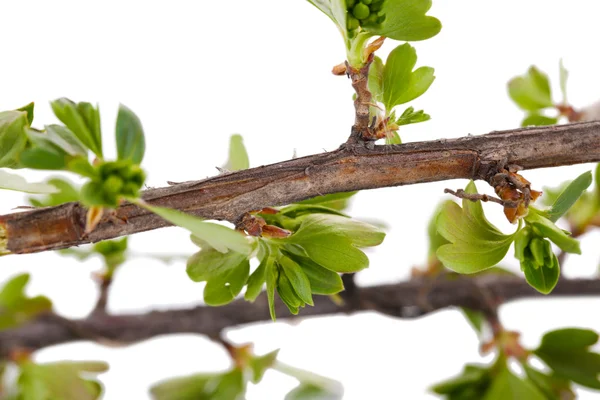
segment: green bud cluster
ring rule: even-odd
[[[139,197],[139,192],[145,180],[145,174],[139,165],[134,164],[129,160],[121,160],[117,161],[105,162],[96,167],[97,171],[97,176],[82,187],[81,194],[82,201],[89,206],[101,206],[116,207],[121,197]]]
[[[385,16],[382,10],[384,2],[384,0],[346,0],[347,10],[348,10],[347,29],[352,32],[362,26],[373,25],[381,24],[385,20]]]

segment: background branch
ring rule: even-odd
[[[287,204],[324,194],[461,178],[466,179],[488,179],[497,171],[498,165],[508,162],[530,169],[600,161],[600,121],[574,124],[518,129],[456,139],[446,139],[389,146],[375,146],[374,150],[361,146],[343,146],[338,150],[222,175],[200,181],[186,182],[169,187],[144,191],[143,198],[151,204],[169,207],[185,211],[207,219],[227,220],[233,222],[248,211]],[[165,220],[132,204],[125,204],[116,210],[116,218],[103,220],[91,234],[84,235],[86,210],[79,203],[68,203],[63,205],[0,216],[0,240],[2,252],[27,253],[64,248],[168,226]],[[118,220],[128,221],[119,225]]]
[[[413,280],[401,283],[361,288],[357,287],[341,293],[345,305],[337,305],[326,296],[316,296],[314,307],[305,307],[299,316],[292,316],[283,303],[277,302],[276,311],[279,318],[302,318],[314,316],[365,311],[374,311],[397,318],[416,318],[446,307],[462,307],[485,312],[490,308],[490,301],[499,304],[525,298],[547,298],[561,296],[600,296],[600,279],[576,279],[560,281],[551,294],[544,296],[535,291],[523,279],[487,274],[476,278],[455,276],[432,280]],[[86,319],[69,320],[54,314],[42,315],[18,328],[0,331],[0,358],[7,357],[12,350],[20,348],[35,350],[59,344],[83,340],[92,340],[124,345],[141,341],[160,335],[182,333],[195,333],[216,337],[226,328],[252,323],[271,320],[264,292],[253,304],[240,299],[222,307],[199,306],[194,308],[121,315],[91,314]]]

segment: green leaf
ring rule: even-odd
[[[319,196],[306,200],[298,202],[297,204],[309,204],[318,205],[339,211],[345,210],[349,205],[349,199],[357,193],[357,190],[352,192],[342,192]]]
[[[57,193],[58,189],[53,185],[49,183],[34,183],[28,182],[22,177],[18,175],[10,173],[4,170],[0,170],[0,189],[2,189],[38,194],[48,194]]]
[[[385,0],[380,14],[385,15],[385,19],[380,25],[364,27],[368,32],[374,35],[386,36],[387,38],[403,41],[416,41],[428,39],[438,34],[441,29],[441,22],[436,18],[425,15],[432,5],[432,0]]]
[[[250,167],[248,154],[244,145],[242,136],[238,134],[230,136],[229,153],[229,158],[227,162],[224,167],[227,171],[235,171],[248,169]]]
[[[282,273],[288,278],[295,292],[302,301],[310,305],[314,305],[312,297],[312,293],[309,279],[300,266],[294,261],[287,257],[283,256],[279,258],[278,262],[281,268]]]
[[[568,104],[567,95],[567,83],[569,74],[568,70],[564,67],[563,61],[564,60],[560,59],[559,66],[559,70],[560,88],[562,96],[562,104]]]
[[[337,273],[325,268],[311,260],[310,258],[301,256],[299,255],[286,253],[289,257],[299,264],[309,280],[312,293],[323,295],[331,295],[341,292],[344,288],[342,279]]]
[[[0,167],[12,167],[16,166],[20,155],[27,145],[27,137],[24,131],[29,124],[27,111],[5,111],[0,113]]]
[[[487,389],[491,381],[490,368],[478,365],[466,364],[461,375],[460,375],[437,384],[430,389],[437,394],[445,395],[449,395],[449,399],[460,399],[459,394],[469,391],[474,394],[478,394],[478,396],[465,397],[465,400],[480,399]]]
[[[255,384],[259,383],[262,379],[267,369],[271,368],[276,360],[279,350],[274,351],[269,353],[262,356],[254,356],[250,358],[249,363],[252,373],[252,382]]]
[[[203,374],[198,374],[166,380],[152,386],[150,390],[153,400],[209,400],[214,387],[218,384],[223,374]]]
[[[598,338],[598,334],[590,330],[570,328],[553,331],[548,333],[543,337],[540,346],[533,353],[543,361],[559,376],[570,380],[583,386],[595,389],[600,389],[600,381],[598,377],[600,373],[600,354],[589,351],[589,348],[597,342]]]
[[[554,125],[558,123],[558,118],[554,117],[549,117],[533,112],[525,117],[521,123],[521,127],[534,126],[543,126]]]
[[[245,293],[244,298],[248,301],[254,302],[258,296],[261,292],[266,279],[267,262],[269,259],[268,257],[264,257],[261,261],[258,267],[250,276],[247,282],[247,288]]]
[[[218,306],[226,304],[232,301],[241,291],[248,279],[250,267],[248,259],[244,259],[239,265],[208,281],[204,291],[204,300],[207,305],[214,306]]]
[[[48,125],[45,132],[40,132],[33,129],[25,129],[28,137],[34,146],[49,150],[59,150],[59,152],[74,156],[80,156],[87,159],[87,150],[77,137],[66,127],[58,125]]]
[[[437,220],[440,214],[446,206],[446,203],[450,203],[455,204],[452,200],[446,200],[445,202],[440,204],[436,209],[430,220],[429,220],[427,232],[429,241],[429,247],[428,256],[435,256],[438,248],[446,244],[451,243],[443,237],[437,230]]]
[[[415,112],[413,107],[411,106],[404,111],[401,116],[396,119],[395,123],[399,126],[417,123],[427,121],[431,119],[430,115],[426,114],[421,110]]]
[[[293,315],[297,315],[300,307],[304,307],[306,303],[299,297],[292,285],[288,277],[279,268],[279,273],[277,283],[277,291],[283,303],[287,306],[289,310]]]
[[[100,123],[99,111],[89,103],[79,103],[77,104],[66,98],[61,98],[50,103],[54,113],[60,121],[64,123],[70,131],[72,131],[83,144],[100,158],[102,158],[102,147]]]
[[[89,161],[85,158],[78,157],[73,159],[67,163],[67,170],[80,175],[87,178],[96,179],[98,176],[98,171],[91,165]]]
[[[320,10],[330,18],[338,27],[345,39],[347,36],[347,14],[346,5],[345,1],[341,0],[307,0],[312,4]]]
[[[494,266],[503,259],[514,239],[514,235],[505,235],[500,231],[485,218],[480,202],[473,202],[463,198],[462,209],[454,202],[444,203],[436,221],[437,231],[451,244],[446,244],[439,247],[436,253],[440,261],[448,268],[456,272],[466,274],[475,273]],[[466,189],[465,193],[478,193],[475,185],[471,180]]]
[[[513,78],[508,84],[508,91],[511,98],[519,107],[527,111],[536,111],[553,106],[549,81],[547,75],[538,70],[535,66],[531,66],[525,75]]]
[[[592,184],[592,177],[591,170],[582,174],[570,183],[561,193],[554,202],[551,207],[546,213],[550,221],[555,222],[569,210],[587,189]]]
[[[79,200],[79,192],[68,179],[58,178],[48,179],[47,184],[55,188],[55,191],[43,197],[29,197],[28,199],[31,204],[36,207],[47,207],[54,206],[70,202]]]
[[[34,169],[57,170],[64,170],[68,162],[66,153],[59,149],[54,149],[38,148],[34,147],[23,151],[19,157],[19,162],[25,167]]]
[[[416,51],[410,44],[406,43],[397,47],[389,54],[384,68],[383,79],[383,103],[388,112],[395,106],[406,103],[422,95],[429,87],[433,83],[434,77],[434,72],[433,68],[427,67],[421,67],[413,72],[417,59]],[[391,0],[385,0],[387,4]]]
[[[530,400],[547,400],[545,396],[530,381],[522,379],[511,372],[507,365],[502,365],[502,367],[497,375],[493,380],[492,383],[483,400],[521,400],[525,399]]]
[[[521,268],[523,271],[526,279],[528,283],[542,294],[549,294],[554,288],[558,282],[560,275],[560,268],[558,260],[552,252],[550,261],[543,264],[545,265],[536,265],[529,259],[521,260]]]
[[[369,69],[368,80],[368,88],[372,95],[372,100],[379,102],[383,102],[384,87],[384,83],[383,83],[385,67],[381,58],[377,56],[375,56],[371,65]]]
[[[581,254],[579,241],[566,234],[564,231],[559,228],[551,221],[534,210],[530,210],[529,214],[525,218],[526,222],[539,231],[541,235],[548,238],[564,251],[570,253]]]
[[[306,252],[311,259],[322,266],[336,272],[350,273],[359,271],[368,267],[369,261],[366,255],[361,251],[352,245],[351,241],[345,236],[333,234],[323,234],[320,235],[296,237],[292,234],[291,241],[300,245]]]
[[[387,145],[397,145],[402,144],[402,141],[400,136],[397,131],[392,131],[392,132],[387,135],[386,134],[385,143]]]
[[[102,394],[102,385],[98,382],[94,380],[86,379],[80,376],[82,372],[86,375],[92,373],[96,374],[108,370],[108,364],[101,362],[62,362],[42,364],[36,364],[28,362],[21,366],[21,373],[18,380],[18,386],[20,390],[20,396],[24,399],[38,399],[43,400],[50,399],[73,400],[96,400],[100,398]]]
[[[554,375],[548,375],[526,364],[522,364],[527,377],[541,392],[543,392],[547,399],[550,400],[575,399],[575,395],[573,392],[569,381]]]
[[[210,246],[219,252],[225,253],[230,250],[247,255],[252,251],[252,246],[243,234],[234,230],[221,225],[204,221],[194,216],[172,209],[162,207],[150,206],[149,204],[141,202],[135,202],[140,206],[158,215],[164,219],[191,232],[191,233],[205,242]]]
[[[309,383],[301,383],[301,384],[288,393],[285,397],[285,400],[341,400],[343,396],[339,393],[333,393],[322,387]]]
[[[17,109],[17,111],[23,111],[27,113],[27,118],[29,127],[33,123],[34,117],[34,102],[30,102],[30,103],[24,106]],[[562,62],[561,60],[561,64],[562,66]]]
[[[125,106],[120,104],[116,124],[116,136],[118,160],[130,160],[135,164],[140,165],[143,159],[145,151],[145,138],[143,128],[139,119],[135,113]]]
[[[484,315],[482,312],[473,310],[467,308],[461,307],[460,309],[467,320],[472,327],[478,335],[481,335],[483,328],[485,320],[486,320]]]
[[[128,244],[128,237],[123,237],[125,238],[114,240],[104,240],[93,245],[93,252],[97,253],[103,257],[108,276],[111,277],[115,270],[126,261],[126,256]]]
[[[361,247],[365,247],[376,246],[382,243],[385,237],[385,233],[379,228],[367,223],[353,219],[331,214],[311,214],[305,218],[297,232],[291,236],[293,242],[306,239],[314,236],[341,235],[348,238],[353,245]]]
[[[275,263],[274,257],[269,256],[266,265],[266,288],[269,307],[270,315],[273,321],[277,320],[276,319],[275,306],[275,293],[279,276],[279,272],[277,267]]]
[[[33,318],[39,314],[52,310],[52,302],[45,296],[28,297],[25,293],[25,288],[30,278],[29,274],[21,274],[6,282],[0,293],[0,330],[6,329],[18,326]]]
[[[235,268],[241,265],[243,261],[247,259],[248,255],[230,250],[226,253],[222,253],[211,247],[206,247],[193,255],[187,262],[187,273],[191,280],[198,282],[210,280],[217,277],[228,273]]]

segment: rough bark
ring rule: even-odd
[[[200,181],[187,182],[144,192],[143,198],[150,203],[182,210],[204,218],[236,222],[244,213],[270,206],[277,206],[330,193],[404,185],[459,178],[470,179],[487,179],[505,162],[531,169],[600,161],[600,122],[586,122],[576,124],[531,128],[494,132],[484,135],[389,146],[376,146],[372,150],[360,145],[346,145],[337,150],[218,176]],[[0,216],[0,235],[4,238],[5,250],[14,253],[29,253],[70,247],[168,226],[166,221],[132,204],[124,204],[116,210],[116,218],[102,221],[90,235],[84,235],[86,210],[78,203],[68,203],[60,206]]]

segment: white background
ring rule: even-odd
[[[80,101],[99,102],[102,110],[105,147],[109,156],[114,155],[113,125],[119,101],[139,114],[148,136],[145,163],[150,186],[164,186],[167,180],[178,181],[197,179],[215,174],[226,158],[229,134],[243,133],[253,167],[290,158],[293,154],[306,155],[334,149],[346,138],[353,120],[352,90],[347,79],[329,74],[332,66],[344,60],[344,46],[335,26],[304,0],[220,1],[6,1],[0,2],[2,50],[0,69],[0,109],[13,109],[33,100],[37,103],[34,126],[55,122],[47,101],[64,96]],[[600,99],[598,45],[600,4],[595,1],[527,1],[437,0],[429,13],[443,21],[442,33],[428,41],[415,43],[421,64],[435,67],[437,79],[427,93],[412,104],[433,116],[431,121],[401,129],[405,142],[483,133],[517,127],[523,115],[506,96],[506,81],[535,64],[550,74],[558,101],[558,61],[562,56],[570,72],[569,97],[574,106],[583,107]],[[428,385],[458,373],[464,363],[481,361],[475,334],[457,311],[447,310],[413,321],[401,321],[373,314],[310,319],[293,325],[280,322],[229,330],[228,337],[237,343],[254,342],[258,354],[281,347],[280,358],[285,362],[343,381],[347,399],[430,399]],[[97,359],[108,360],[112,369],[101,377],[107,388],[105,399],[145,399],[149,384],[170,376],[227,368],[229,361],[223,350],[202,337],[179,334],[118,349],[80,342],[39,351],[38,360]],[[442,189],[465,187],[465,180],[361,192],[355,199],[351,211],[353,216],[386,221],[391,228],[383,245],[370,253],[371,267],[358,276],[363,286],[406,279],[412,266],[424,263],[427,249],[425,225],[435,205],[444,197]],[[119,270],[110,300],[110,311],[120,313],[200,304],[203,286],[187,280],[183,262],[167,265],[145,258],[136,258]],[[56,311],[69,317],[83,317],[92,307],[98,292],[89,275],[102,266],[98,258],[82,264],[55,254],[3,257],[0,280],[26,270],[32,272],[31,294],[44,293],[53,299]],[[516,302],[501,308],[501,319],[507,328],[521,331],[524,344],[534,347],[545,330],[567,326],[583,326],[600,330],[597,311],[599,299],[556,299]],[[194,250],[182,229],[171,228],[133,236],[130,243],[135,252],[191,254]],[[583,242],[584,255],[570,257],[563,271],[569,277],[596,274],[599,235],[591,234]],[[249,388],[248,399],[281,399],[295,382],[273,372],[258,386]],[[537,188],[555,185],[593,167],[581,166],[524,172]],[[2,211],[25,203],[21,194],[2,192]],[[515,228],[502,221],[500,208],[486,204],[487,214],[507,232]],[[599,395],[581,390],[581,399],[595,399]],[[384,56],[396,44],[389,41],[380,53]],[[31,173],[30,177],[45,178],[44,173]]]

